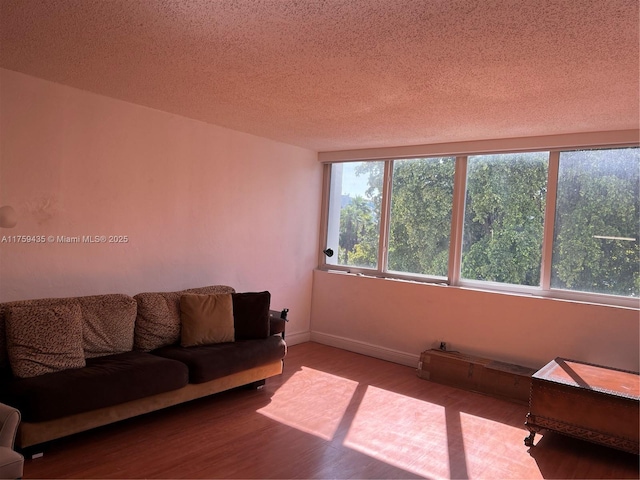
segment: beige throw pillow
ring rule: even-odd
[[[10,307],[6,323],[7,348],[10,364],[15,376],[22,378],[27,378],[58,371],[74,368],[80,368],[86,365],[83,346],[82,325],[82,318],[80,306],[76,303],[53,305],[47,307],[17,306]]]
[[[228,342],[233,342],[235,339],[232,294],[212,294],[208,295],[190,294],[183,294],[180,298],[181,326],[181,346],[185,347]]]
[[[137,303],[137,316],[135,324],[134,341],[134,348],[143,351],[150,351],[179,342],[181,338],[180,296],[186,294],[229,294],[235,291],[232,287],[221,285],[214,285],[173,292],[150,292],[140,293],[134,296]],[[0,313],[2,308],[0,303]]]

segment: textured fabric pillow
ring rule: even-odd
[[[6,320],[6,331],[8,356],[14,375],[20,378],[27,378],[58,371],[74,368],[80,368],[86,365],[84,355],[82,333],[82,319],[80,306],[76,303],[72,303],[65,305],[61,304],[44,307],[20,306],[10,307]]]
[[[46,298],[42,299],[37,299],[13,301],[0,304],[0,369],[10,369],[10,365],[6,345],[6,323],[10,308],[15,306],[42,307],[48,307],[52,305],[58,305],[62,304],[66,305],[73,304],[76,300],[73,298]]]
[[[236,339],[252,339],[267,338],[269,335],[269,320],[270,298],[270,292],[266,292],[232,293],[235,330]]]
[[[132,297],[122,294],[106,294],[93,296],[79,297],[77,299],[82,311],[83,337],[83,346],[86,358],[91,358],[127,352],[133,350],[134,328],[137,310],[137,303]]]
[[[230,342],[234,342],[234,327],[233,306],[231,294],[213,294],[209,295],[185,294],[180,296],[181,324],[181,346],[185,347]]]
[[[8,307],[5,306],[5,304],[0,304],[0,371],[9,368],[9,362],[6,350],[6,334],[5,317],[8,311]]]
[[[149,351],[177,343],[181,340],[180,296],[187,293],[204,294],[222,294],[235,292],[232,287],[221,285],[210,286],[190,289],[177,292],[151,292],[138,294],[133,297],[137,303],[137,314],[134,337],[134,348],[138,350]]]

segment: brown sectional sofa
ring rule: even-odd
[[[50,440],[236,387],[262,382],[267,378],[281,373],[286,349],[284,338],[284,321],[269,309],[269,292],[237,293],[228,286],[211,286],[175,292],[147,292],[131,297],[121,294],[29,300],[0,304],[0,402],[17,408],[23,416],[15,445],[24,449]],[[185,294],[231,294],[233,301],[233,319],[236,341],[186,347],[180,346],[180,297]],[[37,332],[38,338],[48,338],[45,330],[58,323],[55,316],[62,314],[80,324],[77,345],[68,340],[61,348],[79,352],[75,357],[51,360],[63,362],[70,361],[72,366],[34,375],[31,370],[42,368],[35,362],[17,360],[22,335],[27,337]],[[51,351],[51,344],[42,349]],[[51,320],[41,315],[53,315]],[[51,339],[57,336],[52,330]]]

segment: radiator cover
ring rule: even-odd
[[[455,352],[432,349],[421,353],[419,365],[417,373],[419,377],[430,381],[489,395],[506,400],[528,405],[531,386],[531,377],[537,370],[521,366]]]

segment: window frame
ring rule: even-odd
[[[379,226],[378,265],[377,269],[328,264],[325,255],[319,251],[319,269],[375,277],[442,285],[485,291],[609,305],[640,309],[640,298],[550,288],[560,152],[565,151],[603,149],[640,148],[640,143],[626,138],[637,136],[635,130],[618,133],[624,140],[595,143],[587,141],[569,143],[568,139],[575,139],[576,135],[554,137],[556,145],[546,145],[542,140],[540,146],[516,148],[512,139],[492,142],[500,148],[485,149],[482,142],[469,142],[443,145],[406,147],[348,152],[329,152],[319,155],[319,160],[324,163],[323,197],[321,219],[320,250],[324,250],[327,239],[332,164],[353,161],[384,161],[384,176]],[[525,152],[548,152],[547,193],[544,220],[539,286],[527,286],[465,279],[461,279],[461,267],[468,156],[510,153],[516,154]],[[455,157],[454,187],[449,252],[448,276],[440,277],[404,272],[387,272],[390,220],[394,161],[415,158],[436,158]],[[523,144],[531,143],[531,139],[521,139]],[[421,147],[424,153],[412,152]],[[387,154],[397,150],[397,155]],[[577,134],[578,138],[588,138]],[[566,137],[562,142],[558,137]]]

